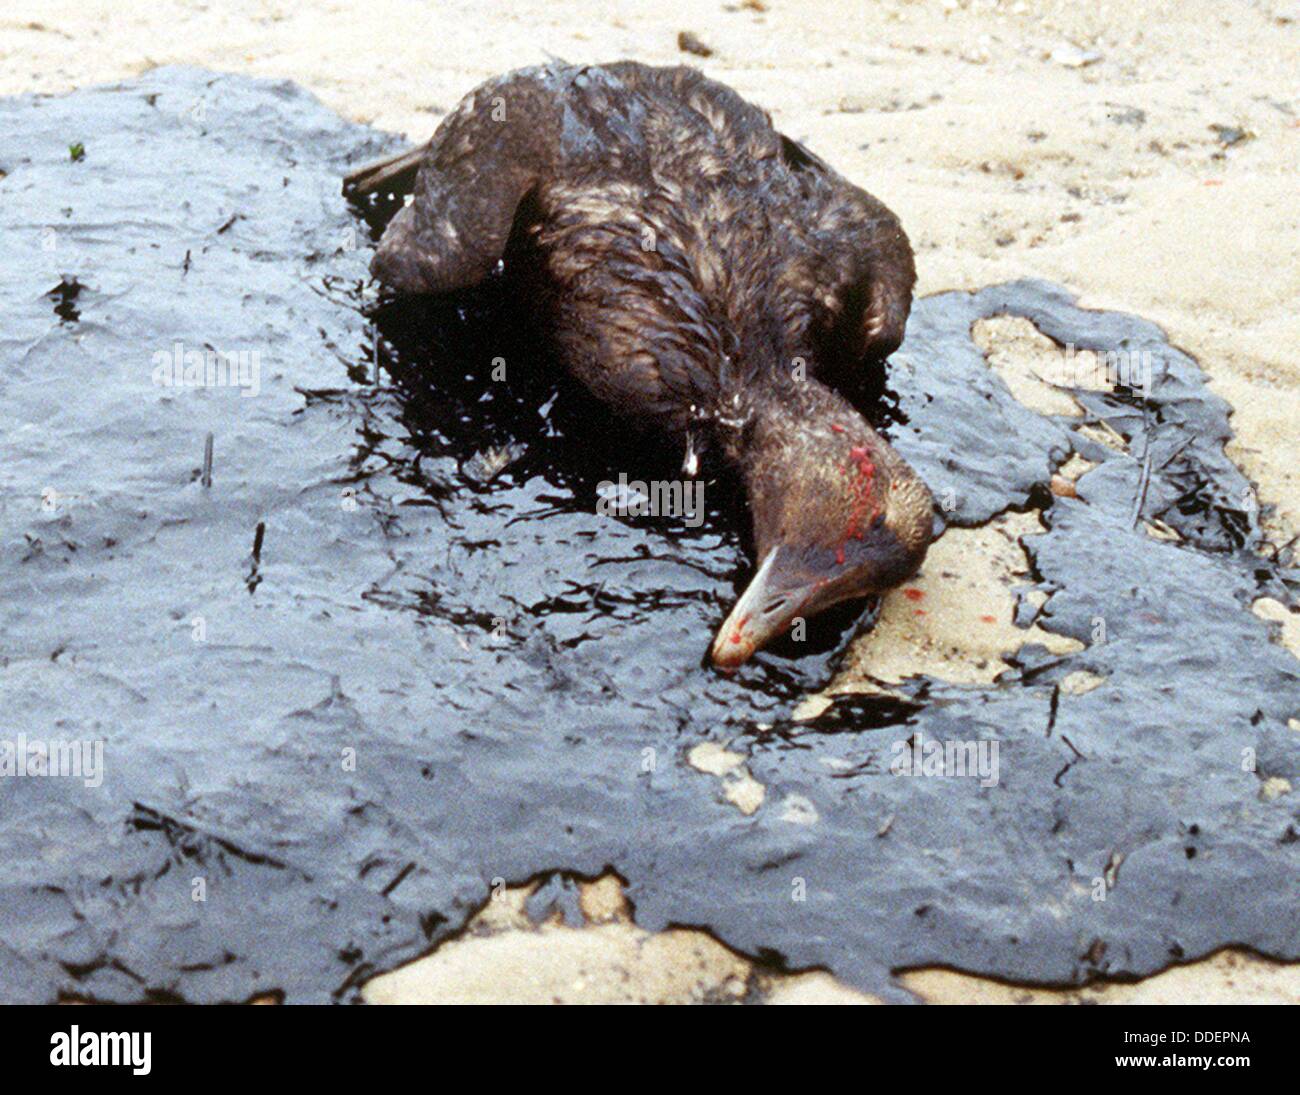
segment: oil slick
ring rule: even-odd
[[[0,778],[27,778],[40,777],[81,779],[86,788],[97,788],[102,784],[104,773],[104,743],[103,739],[71,741],[66,740],[48,741],[28,738],[25,733],[19,733],[14,740],[0,739]]]
[[[630,480],[625,472],[620,473],[617,481],[603,480],[597,486],[596,514],[603,516],[638,517],[648,516],[681,518],[686,527],[694,529],[702,525],[705,517],[704,498],[704,483],[699,480],[653,480],[649,482]]]

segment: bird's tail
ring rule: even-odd
[[[401,196],[413,190],[418,168],[428,148],[425,144],[365,165],[344,176],[343,193],[348,198],[361,198],[373,194]]]

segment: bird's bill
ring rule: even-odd
[[[719,668],[732,669],[744,663],[759,649],[785,632],[804,611],[818,591],[819,582],[809,580],[806,574],[792,572],[783,559],[780,546],[769,550],[751,581],[718,632],[711,649],[711,661]]]

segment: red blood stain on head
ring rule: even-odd
[[[908,587],[903,590],[903,594],[909,599],[915,601],[919,601],[923,599],[925,595],[923,591],[914,587]]]
[[[843,540],[836,556],[837,562],[842,565],[845,560],[844,544],[850,539],[864,539],[866,526],[877,511],[874,495],[875,491],[875,467],[865,446],[856,445],[849,448],[849,459],[844,468],[850,478],[849,488],[852,495],[849,518],[844,531]]]
[[[982,615],[981,619],[983,622],[991,624],[996,622],[996,618],[992,615]]]

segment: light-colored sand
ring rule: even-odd
[[[369,1003],[679,1003],[874,1004],[882,1001],[844,986],[826,973],[779,974],[759,969],[702,932],[677,929],[651,935],[634,924],[618,878],[608,875],[578,887],[585,928],[566,927],[558,915],[540,926],[530,923],[523,906],[536,885],[504,889],[472,920],[466,931],[425,957],[371,980],[363,991]],[[913,970],[899,975],[901,983],[927,1003],[1052,1004],[1111,1003],[1172,1004],[1201,1003],[1300,1003],[1300,964],[1278,964],[1245,951],[1230,949],[1134,983],[1100,982],[1074,989],[1029,988],[942,969]]]
[[[1001,316],[977,321],[972,330],[972,338],[984,352],[989,365],[999,374],[1018,401],[1041,414],[1080,417],[1083,412],[1078,402],[1052,378],[1061,359],[1059,347],[1024,318]]]
[[[950,529],[932,548],[918,577],[885,599],[877,626],[854,645],[845,664],[846,690],[869,687],[871,680],[892,683],[923,674],[961,683],[990,683],[1008,667],[1002,658],[1028,643],[1041,643],[1054,653],[1070,653],[1083,649],[1081,642],[1033,626],[1019,629],[1013,623],[1017,588],[1033,584],[1021,539],[1045,532],[1036,512],[1008,513],[977,529]]]
[[[1136,1004],[1300,1004],[1300,964],[1279,964],[1245,951],[1226,949],[1195,963],[1175,967],[1136,983],[1098,983],[1074,990],[1034,989],[995,982],[945,970],[912,971],[899,978],[912,991],[930,1003],[1053,1004],[1119,1003]]]
[[[424,958],[371,980],[363,994],[369,1003],[739,1003],[747,1000],[771,1003],[874,1003],[873,999],[843,987],[824,973],[781,975],[764,972],[702,932],[675,928],[655,935],[635,926],[618,878],[609,875],[579,886],[585,928],[567,927],[558,916],[538,926],[530,923],[524,905],[536,885],[504,889],[472,920],[466,931]]]
[[[699,771],[718,777],[722,781],[721,794],[747,816],[756,812],[765,799],[765,788],[752,777],[744,763],[744,755],[726,749],[712,742],[704,742],[692,748],[687,756],[688,763]]]
[[[525,0],[506,6],[474,1],[231,0],[220,4],[165,0],[128,5],[107,0],[8,0],[0,11],[0,93],[56,92],[133,75],[157,64],[186,63],[301,82],[342,114],[423,140],[459,97],[487,75],[557,55],[572,60],[691,61],[771,109],[780,128],[810,145],[897,210],[915,243],[922,293],[1030,276],[1050,277],[1081,293],[1084,305],[1136,311],[1164,325],[1174,342],[1196,355],[1234,411],[1233,456],[1260,486],[1260,505],[1277,507],[1265,526],[1279,543],[1300,532],[1300,271],[1296,164],[1300,161],[1300,10],[1279,0],[1228,6],[1214,0],[1088,5],[1066,0],[893,0],[867,5],[809,0],[632,3],[628,0]],[[840,991],[825,975],[759,985],[744,961],[697,932],[648,937],[625,918],[582,930],[514,924],[447,944],[430,961],[459,964],[450,980],[431,982],[413,966],[371,984],[371,998],[614,998],[729,999],[736,987],[759,998],[796,1000]],[[1029,514],[943,538],[914,586],[923,596],[890,598],[880,625],[855,651],[857,688],[922,672],[970,683],[992,681],[1006,652],[1045,639],[1011,626],[1012,589],[1025,575],[1017,537],[1033,533]],[[1228,991],[1295,999],[1294,969],[1223,956],[1088,999],[1215,998]],[[1050,387],[1050,347],[1023,321],[992,320],[977,331],[991,364],[1029,404],[1067,414],[1073,401]],[[723,794],[741,809],[769,808],[738,759],[700,754],[701,794]],[[936,1000],[1040,997],[947,973],[913,973],[907,984]],[[1297,651],[1295,616],[1264,603],[1256,611],[1280,623],[1280,639]],[[678,32],[689,29],[716,51],[711,58],[685,57],[676,47]]]

